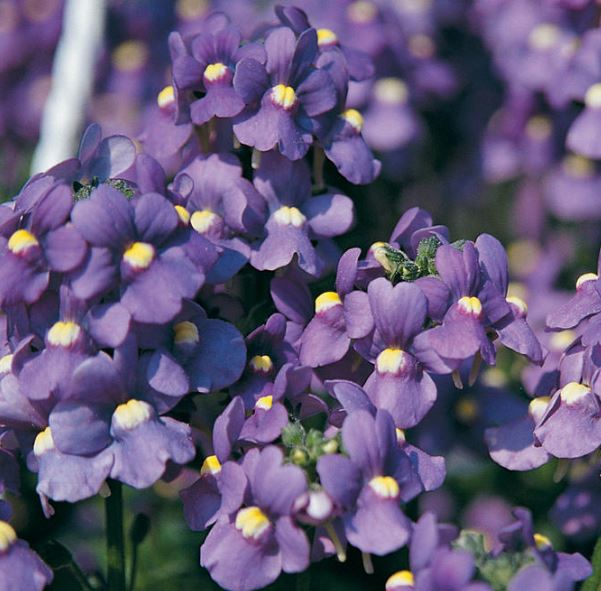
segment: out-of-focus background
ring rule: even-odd
[[[579,152],[579,141],[565,142],[578,118],[588,109],[584,91],[601,80],[601,44],[597,39],[599,4],[582,0],[298,0],[315,27],[333,30],[343,46],[366,53],[374,62],[375,76],[351,85],[347,104],[363,112],[365,138],[383,164],[381,176],[369,187],[352,186],[328,167],[325,178],[353,197],[359,214],[356,229],[339,241],[342,248],[357,245],[364,249],[377,240],[387,240],[401,212],[416,204],[431,211],[436,222],[449,226],[453,237],[474,239],[481,231],[496,234],[508,248],[514,293],[529,301],[532,323],[549,350],[562,345],[543,331],[545,314],[568,298],[577,276],[595,268],[601,229],[601,176],[595,155]],[[443,489],[425,495],[407,509],[412,518],[427,509],[462,526],[483,530],[490,536],[511,520],[510,507],[523,504],[532,509],[538,530],[550,537],[556,547],[589,555],[601,521],[601,492],[597,463],[574,462],[567,475],[556,461],[528,473],[509,472],[490,461],[483,439],[484,428],[520,415],[526,403],[524,363],[504,350],[497,367],[486,370],[476,385],[458,392],[441,380],[437,405],[411,438],[426,451],[446,456],[449,476]],[[104,22],[88,71],[92,88],[81,87],[81,113],[71,113],[80,134],[86,122],[100,122],[105,135],[123,133],[143,143],[145,130],[157,113],[157,93],[170,82],[169,32],[176,30],[185,35],[199,31],[211,10],[224,10],[249,39],[274,22],[273,2],[237,0],[98,0]],[[12,199],[32,172],[32,158],[42,138],[40,130],[49,93],[60,95],[62,81],[55,64],[56,48],[65,36],[66,0],[0,0],[0,201]],[[217,589],[197,563],[202,534],[190,532],[183,521],[178,492],[192,477],[185,473],[170,484],[159,483],[151,490],[126,492],[128,524],[139,511],[151,516],[152,530],[140,549],[139,589]],[[85,571],[103,570],[103,506],[99,499],[74,505],[56,503],[56,514],[49,522],[41,514],[32,475],[23,473],[25,496],[13,499],[16,529],[36,548],[54,537],[71,548]],[[347,565],[328,560],[313,567],[314,589],[382,589],[387,576],[405,564],[403,551],[382,559],[374,557],[376,575],[364,575],[359,556],[351,552]],[[200,397],[197,429],[206,429],[219,406]],[[272,588],[285,590],[292,582],[284,575]],[[68,589],[69,583],[57,576],[53,589]],[[76,155],[77,144],[70,143],[70,155]]]

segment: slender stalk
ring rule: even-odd
[[[125,572],[125,562],[123,518],[122,486],[120,482],[112,480],[108,482],[111,493],[105,500],[106,531],[107,541],[107,579],[109,591],[126,591]]]
[[[335,548],[337,556],[338,561],[342,563],[346,561],[346,554],[345,550],[335,529],[331,521],[329,521],[324,525],[325,529],[331,540]]]
[[[372,574],[374,573],[374,569],[371,555],[370,553],[362,552],[362,560],[364,569],[367,575],[368,574]]]
[[[591,560],[593,568],[593,573],[591,577],[585,581],[580,591],[601,591],[601,536],[596,543]]]
[[[311,585],[311,576],[310,571],[308,568],[307,570],[296,575],[296,591],[310,591]]]
[[[314,145],[313,165],[314,189],[317,191],[322,191],[325,187],[324,175],[325,153],[322,147],[318,145]]]

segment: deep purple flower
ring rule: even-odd
[[[177,230],[179,217],[175,207],[159,194],[152,193],[141,196],[135,203],[128,201],[122,193],[109,186],[101,185],[93,191],[90,199],[78,202],[73,210],[72,217],[74,226],[94,248],[90,261],[78,279],[89,287],[93,286],[89,297],[108,290],[119,284],[121,294],[120,301],[128,310],[134,320],[141,322],[160,323],[169,321],[180,311],[183,298],[193,298],[202,284],[204,270],[197,267],[185,254],[182,248],[169,242]]]
[[[266,235],[265,239],[252,245],[251,264],[258,270],[273,270],[286,266],[296,255],[300,269],[314,276],[319,276],[325,265],[312,241],[331,238],[344,233],[352,226],[354,219],[354,210],[352,201],[346,196],[336,193],[326,193],[313,197],[311,193],[310,173],[305,161],[293,162],[275,152],[261,155],[261,163],[255,175],[254,184],[267,202],[269,216],[265,225]]]
[[[336,105],[336,94],[329,75],[323,70],[314,67],[318,55],[317,34],[313,28],[302,33],[297,40],[293,31],[286,27],[279,27],[269,32],[265,40],[267,59],[265,66],[252,58],[243,59],[238,63],[234,77],[234,88],[248,106],[235,120],[234,132],[241,143],[252,146],[261,151],[268,151],[278,145],[281,153],[291,160],[301,159],[311,146],[315,116],[321,115]]]
[[[244,457],[242,464],[248,482],[243,505],[214,525],[201,548],[201,565],[208,569],[213,579],[220,585],[232,591],[250,591],[266,586],[275,580],[281,572],[300,572],[309,566],[309,544],[304,532],[293,522],[292,513],[295,502],[307,489],[305,474],[298,467],[290,465],[282,465],[283,454],[277,447],[269,446],[260,452],[255,449],[249,451]]]

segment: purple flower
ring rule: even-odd
[[[304,532],[293,522],[292,513],[295,502],[307,489],[305,474],[298,467],[290,465],[282,465],[283,455],[278,448],[270,446],[261,451],[254,449],[245,454],[242,464],[247,480],[247,488],[243,506],[217,522],[210,531],[201,549],[201,565],[208,569],[213,579],[221,586],[232,591],[250,591],[266,586],[275,580],[281,572],[301,572],[309,566],[309,544]]]
[[[384,555],[405,545],[409,538],[411,526],[409,521],[400,508],[401,490],[411,472],[411,464],[407,456],[398,446],[393,419],[386,411],[378,411],[375,417],[365,410],[355,410],[345,420],[342,430],[343,446],[349,457],[338,455],[326,455],[319,459],[317,468],[323,488],[344,512],[344,531],[349,542],[364,552]]]
[[[9,523],[0,520],[0,576],[6,591],[40,591],[52,582],[53,574],[51,570],[29,546],[24,540],[18,539],[15,531]]]
[[[278,145],[281,153],[291,160],[298,160],[306,154],[311,144],[315,117],[323,114],[336,105],[336,94],[330,77],[324,70],[316,69],[314,65],[318,55],[317,35],[314,29],[307,30],[300,35],[297,42],[294,32],[286,27],[279,27],[269,32],[265,40],[267,59],[265,66],[252,58],[245,58],[238,63],[234,77],[234,88],[248,106],[234,121],[234,133],[241,143],[252,146],[261,151],[268,151]]]
[[[81,234],[95,249],[88,264],[77,280],[93,292],[87,297],[109,290],[119,284],[121,293],[120,302],[137,322],[162,323],[170,320],[181,310],[183,298],[193,298],[203,282],[203,274],[185,254],[181,246],[169,244],[178,228],[178,212],[162,195],[154,193],[143,195],[133,203],[127,200],[123,194],[112,187],[101,185],[93,191],[90,199],[78,202],[73,210],[72,217],[75,226]]]
[[[352,201],[346,196],[335,193],[325,193],[312,198],[310,172],[305,162],[292,162],[275,152],[261,155],[261,163],[255,175],[254,184],[267,202],[269,216],[265,225],[266,238],[252,245],[251,263],[257,270],[273,270],[286,266],[296,255],[300,269],[311,275],[319,276],[325,265],[312,241],[331,238],[344,233],[352,226],[354,219],[354,210]]]

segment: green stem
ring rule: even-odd
[[[601,591],[601,536],[596,543],[591,560],[593,568],[593,575],[582,585],[581,591]]]
[[[106,529],[107,543],[107,575],[108,589],[111,591],[126,591],[125,572],[125,562],[123,518],[122,486],[120,482],[109,480],[108,485],[111,493],[105,500]]]
[[[318,192],[323,190],[325,187],[324,175],[325,153],[322,147],[316,144],[314,145],[313,166],[314,190]]]
[[[296,575],[296,591],[310,591],[311,585],[311,578],[310,571],[308,568],[307,570]]]

